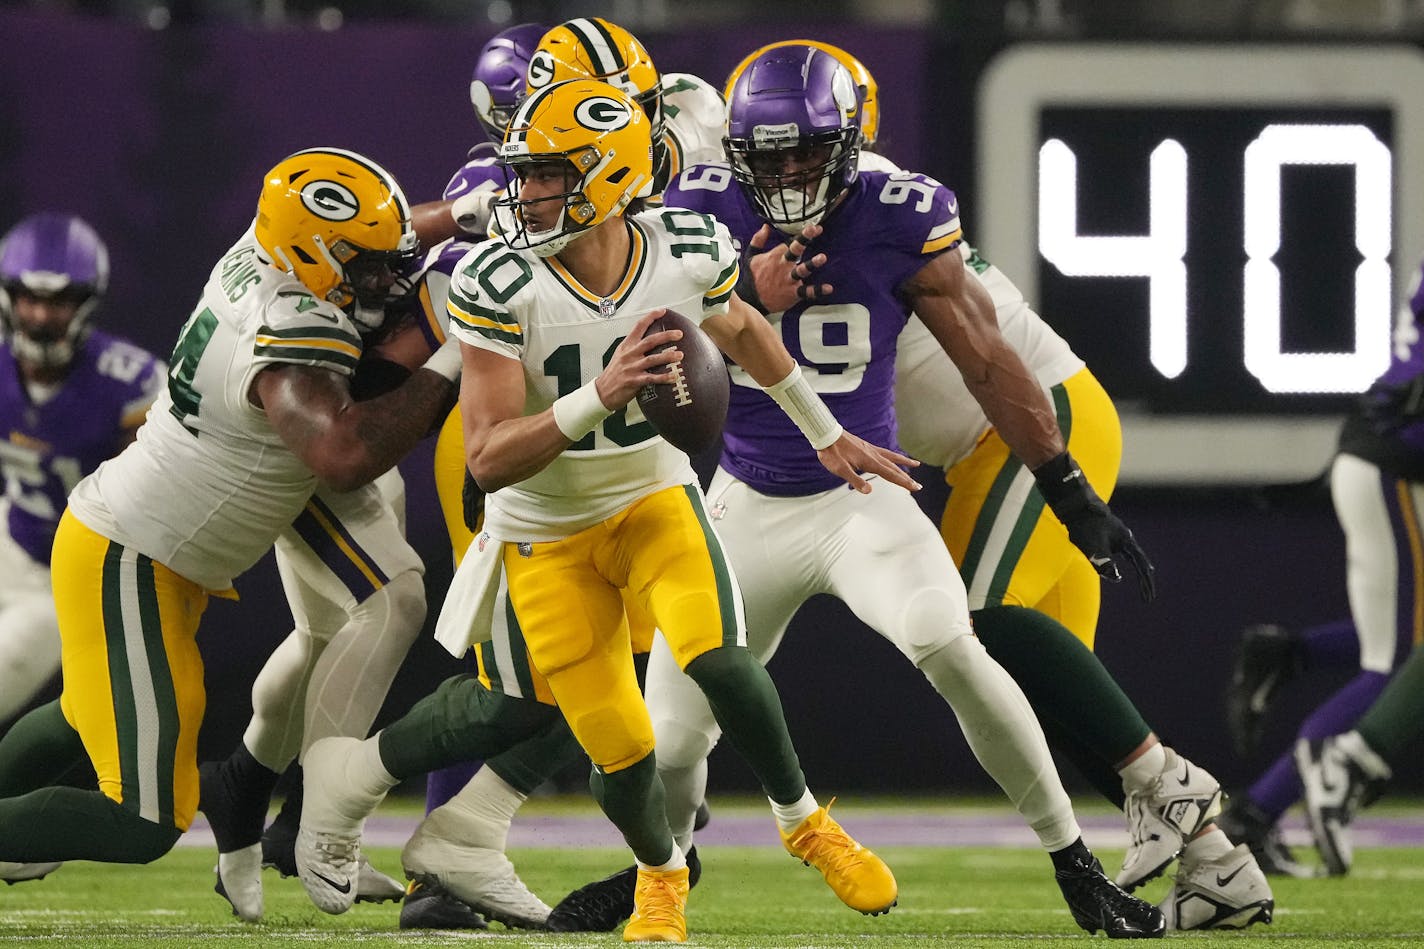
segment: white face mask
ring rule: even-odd
[[[773,224],[778,230],[791,235],[799,234],[802,229],[809,224],[818,222],[827,210],[826,194],[829,187],[829,177],[825,175],[817,185],[814,194],[808,195],[802,189],[795,187],[763,190],[763,195],[768,209],[774,219]]]

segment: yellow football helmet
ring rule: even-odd
[[[665,122],[662,110],[661,77],[645,47],[627,30],[602,18],[591,17],[568,20],[545,33],[530,60],[526,76],[527,92],[531,93],[557,82],[575,79],[597,79],[619,88],[641,106],[651,124],[651,137],[660,160]]]
[[[869,70],[855,57],[843,49],[828,43],[805,39],[782,40],[766,45],[749,54],[733,69],[728,78],[724,90],[724,99],[730,100],[732,89],[737,80],[754,59],[768,50],[795,45],[811,46],[829,54],[846,67],[856,85],[862,88],[862,106],[861,129],[863,144],[867,149],[874,146],[878,132],[878,85]]]
[[[500,161],[512,173],[506,195],[495,201],[496,228],[511,247],[531,249],[540,256],[552,256],[582,233],[622,211],[632,200],[652,194],[653,169],[650,122],[638,104],[622,90],[595,79],[575,79],[543,87],[524,99],[511,121],[500,149]],[[551,174],[561,178],[560,190],[529,197],[523,192],[532,176],[545,181]],[[548,211],[534,206],[555,200],[561,201],[556,220],[550,220]]]
[[[257,206],[254,236],[277,268],[294,275],[315,295],[351,312],[356,306],[378,308],[385,302],[388,289],[418,253],[408,201],[392,175],[374,162],[354,152],[335,148],[312,148],[295,153],[282,160],[266,175]]]

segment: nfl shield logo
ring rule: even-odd
[[[598,307],[599,316],[605,319],[611,318],[614,314],[617,308],[615,302],[607,298],[599,300]]]
[[[482,532],[477,541],[477,546],[478,552],[483,552],[485,549],[490,537],[487,532]]]

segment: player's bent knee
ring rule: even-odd
[[[685,769],[694,766],[709,755],[716,743],[715,739],[700,730],[691,728],[673,718],[664,718],[655,722],[654,731],[658,738],[656,749],[659,766],[668,769]]]
[[[591,710],[569,716],[569,726],[593,762],[605,773],[613,773],[629,768],[646,758],[653,751],[654,741],[651,723],[643,707],[631,708],[615,705]]]
[[[384,634],[388,637],[399,635],[405,637],[412,645],[422,630],[427,613],[427,604],[423,578],[420,572],[415,570],[407,570],[394,577],[362,605],[363,608],[378,596],[385,600],[381,607],[387,610],[391,620],[385,624]]]
[[[897,647],[918,667],[926,658],[972,632],[964,602],[947,591],[931,588],[919,591],[905,601],[900,612],[899,620],[892,628],[898,631],[892,637]]]

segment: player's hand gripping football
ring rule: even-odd
[[[1076,463],[1066,451],[1033,471],[1040,492],[1051,509],[1068,530],[1070,540],[1089,560],[1100,575],[1113,582],[1121,582],[1122,575],[1115,558],[1127,557],[1138,575],[1140,593],[1144,601],[1151,601],[1155,595],[1155,568],[1129,528],[1113,513],[1088,482]]]
[[[828,470],[847,481],[850,487],[864,494],[870,493],[871,487],[866,475],[877,475],[912,492],[920,490],[922,486],[904,471],[904,467],[917,467],[920,462],[902,454],[874,445],[848,432],[843,432],[838,440],[818,452],[818,458]]]
[[[763,250],[777,233],[770,224],[764,224],[751,239],[748,246],[754,252],[748,262],[758,300],[768,313],[782,312],[801,299],[814,302],[825,297],[832,289],[832,285],[812,283],[814,272],[826,263],[826,255],[821,253],[806,257],[807,246],[823,232],[820,224],[809,224],[787,244],[773,243],[769,250]]]
[[[607,364],[596,380],[596,389],[604,406],[615,411],[631,402],[641,387],[660,381],[659,370],[682,359],[684,353],[674,345],[682,336],[680,329],[648,333],[649,326],[666,311],[659,308],[641,317],[615,349]],[[659,350],[666,343],[668,348]]]

